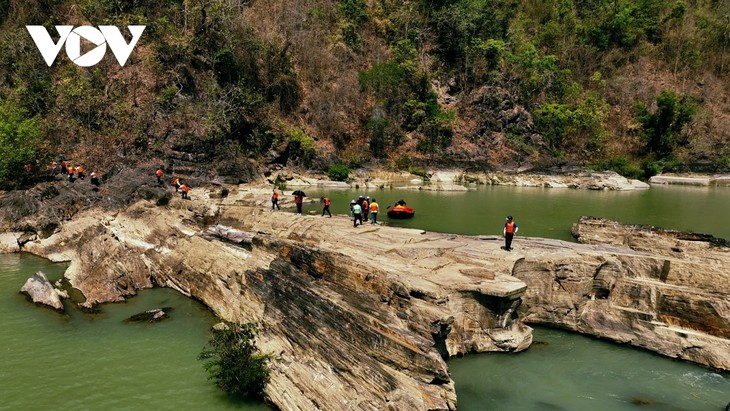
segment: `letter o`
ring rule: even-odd
[[[66,55],[77,65],[83,67],[89,67],[97,64],[104,58],[106,51],[106,40],[101,31],[91,26],[79,26],[72,31],[66,41]],[[81,53],[81,36],[97,46],[82,56]]]

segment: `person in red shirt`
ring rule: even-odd
[[[274,188],[273,191],[271,199],[272,205],[272,210],[276,209],[280,210],[280,207],[278,202],[279,196],[279,194],[276,188]]]
[[[156,171],[155,176],[156,174],[158,184],[162,185],[163,184],[162,180],[163,172],[161,168],[158,168]]]
[[[296,195],[295,196],[295,202],[297,210],[297,215],[301,215],[302,213],[303,196],[299,194],[298,194]]]
[[[332,215],[330,211],[330,199],[327,197],[321,197],[321,201],[323,205],[322,217],[327,213],[331,219]]]
[[[503,233],[505,240],[505,244],[504,248],[507,252],[512,250],[511,244],[514,237],[518,230],[517,224],[513,221],[513,217],[511,216],[507,216],[505,225],[504,226]]]

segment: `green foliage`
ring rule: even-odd
[[[550,148],[555,151],[560,151],[571,145],[580,145],[587,149],[591,149],[600,143],[606,134],[603,126],[603,122],[607,115],[607,104],[595,95],[590,94],[587,98],[576,105],[556,103],[545,103],[534,111],[536,128],[545,138]]]
[[[642,134],[647,144],[647,151],[656,154],[661,158],[671,155],[674,149],[687,144],[687,135],[683,133],[685,127],[689,125],[697,111],[697,103],[693,97],[686,95],[680,95],[668,90],[664,90],[656,98],[657,109],[652,113],[643,103],[637,103],[635,108],[637,119],[642,127]]]
[[[602,162],[590,165],[590,168],[600,171],[607,170],[615,171],[617,173],[627,178],[636,179],[644,179],[644,170],[636,163],[629,160],[628,158],[622,156],[620,157],[612,158]]]
[[[366,127],[372,134],[369,144],[370,152],[376,157],[383,157],[388,148],[395,146],[402,134],[393,122],[382,109],[376,108],[371,118]]]
[[[308,166],[316,155],[316,144],[314,138],[299,127],[294,127],[286,130],[285,135],[289,144],[290,155],[301,159],[304,164]]]
[[[412,157],[407,154],[403,154],[401,155],[395,159],[395,165],[398,170],[408,170],[412,164]]]
[[[376,95],[384,95],[396,88],[400,85],[403,77],[403,71],[397,63],[393,62],[386,62],[388,63],[374,64],[371,69],[360,72],[358,76],[359,82],[364,91],[372,93]]]
[[[28,178],[23,167],[26,163],[37,164],[37,145],[39,144],[41,135],[39,118],[34,117],[28,118],[25,111],[12,101],[0,99],[0,186],[7,188],[26,182]]]
[[[210,374],[210,379],[214,380],[217,386],[230,395],[237,397],[254,398],[260,398],[269,379],[270,371],[268,363],[273,359],[273,355],[259,353],[254,340],[258,332],[255,325],[248,323],[241,325],[229,324],[222,330],[213,330],[213,334],[208,344],[199,355],[199,359],[205,362],[204,367]]]
[[[328,170],[328,175],[331,180],[336,181],[346,181],[349,177],[351,170],[347,165],[339,163],[334,163],[329,165]]]

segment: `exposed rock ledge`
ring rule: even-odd
[[[224,199],[219,193],[194,188],[192,202],[175,198],[165,207],[156,207],[153,201],[141,201],[111,216],[99,210],[83,211],[51,237],[26,243],[23,249],[52,259],[71,261],[65,277],[87,297],[86,305],[119,300],[153,284],[171,287],[204,302],[224,319],[243,322],[256,321],[264,326],[258,345],[280,357],[265,393],[269,402],[282,409],[334,410],[345,409],[393,409],[448,410],[457,407],[454,386],[442,357],[481,351],[519,351],[531,344],[531,331],[521,320],[554,325],[640,346],[718,368],[730,369],[729,312],[728,249],[707,242],[665,237],[612,223],[588,225],[585,220],[575,229],[581,239],[600,240],[607,228],[619,231],[621,240],[607,245],[579,244],[553,240],[517,237],[514,252],[500,250],[501,239],[493,236],[469,237],[379,226],[353,227],[347,217],[324,218],[269,211],[268,190],[242,187],[232,188]]]

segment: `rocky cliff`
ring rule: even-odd
[[[645,348],[670,356],[725,370],[730,369],[730,282],[730,250],[726,241],[707,235],[666,230],[648,226],[624,225],[614,221],[584,217],[573,228],[573,235],[582,243],[592,245],[587,248],[580,245],[545,255],[529,254],[515,264],[513,274],[528,285],[519,314],[527,321],[567,329]]]
[[[85,307],[124,299],[140,289],[157,285],[171,287],[205,303],[225,320],[261,323],[259,347],[278,356],[265,396],[280,409],[398,409],[448,410],[456,408],[456,394],[444,358],[470,352],[523,350],[531,344],[531,331],[516,315],[526,284],[510,275],[510,262],[494,262],[483,259],[497,244],[479,239],[376,226],[353,227],[348,217],[320,218],[271,211],[260,205],[268,199],[268,190],[230,188],[194,189],[189,201],[174,198],[164,207],[154,200],[141,200],[113,214],[95,208],[82,211],[52,236],[25,242],[23,249],[59,261],[71,261],[65,277],[86,296]]]
[[[127,298],[140,289],[157,285],[171,287],[206,304],[221,317],[230,321],[257,322],[263,327],[257,344],[265,351],[278,356],[265,396],[280,409],[399,409],[444,410],[456,408],[456,394],[444,358],[478,351],[521,351],[531,344],[531,331],[524,321],[560,327],[643,347],[668,355],[730,370],[730,334],[727,274],[729,251],[722,241],[699,235],[664,231],[584,218],[573,230],[581,243],[517,237],[513,253],[500,250],[501,238],[494,236],[471,237],[367,225],[354,228],[347,217],[324,218],[269,211],[269,189],[241,186],[194,188],[190,200],[181,200],[158,188],[112,211],[96,207],[81,209],[49,233],[46,215],[39,223],[27,212],[12,220],[4,210],[3,228],[17,231],[1,237],[9,242],[7,250],[21,248],[54,260],[71,262],[65,276],[85,296],[84,307]],[[26,199],[42,210],[59,197]]]

